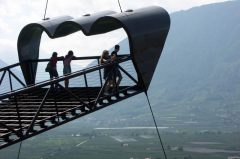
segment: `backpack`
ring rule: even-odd
[[[45,72],[50,72],[51,68],[51,61],[49,61],[45,69]]]

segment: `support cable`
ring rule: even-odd
[[[48,0],[46,2],[45,10],[44,15],[44,16],[43,20],[47,20],[49,18],[46,18],[46,14],[48,5]]]
[[[18,153],[17,159],[19,159],[21,151],[22,144],[22,140],[21,140],[19,148]]]
[[[161,138],[160,133],[158,129],[158,128],[155,118],[152,108],[151,103],[150,105],[150,101],[146,90],[145,93],[145,94],[147,98],[148,104],[151,112],[151,116],[152,115],[155,126],[158,136],[162,149],[164,153],[165,159],[167,159],[167,157],[163,143]]]
[[[122,8],[121,7],[120,0],[118,0],[118,4],[121,11],[122,14]]]

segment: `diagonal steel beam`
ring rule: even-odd
[[[76,99],[82,104],[82,105],[87,106],[87,104],[85,104],[83,100],[82,100],[77,96],[74,94],[69,90],[64,87],[58,83],[55,84],[57,85],[63,89]]]
[[[6,73],[6,70],[4,70],[3,74],[0,80],[0,85],[1,85]]]
[[[49,93],[52,88],[51,86],[47,91],[38,109],[32,121],[31,122],[31,123],[26,132],[26,135],[28,135],[31,130],[32,129],[37,118],[46,100]]]
[[[22,135],[23,135],[22,126],[21,116],[20,115],[18,101],[17,96],[14,96],[14,97],[16,108],[18,118],[19,126],[21,134]]]
[[[138,84],[138,81],[133,77],[125,70],[119,65],[118,64],[119,69],[123,72],[132,80],[137,84]]]
[[[102,94],[102,93],[106,86],[109,80],[109,74],[104,84],[101,88],[97,97],[94,103],[94,106],[96,106],[98,101]],[[112,70],[111,69],[111,71],[112,71]]]
[[[16,131],[10,127],[5,124],[4,124],[0,122],[0,126],[1,126],[9,130],[14,133],[18,136],[21,137],[22,135],[22,134]]]
[[[9,81],[11,91],[13,91],[12,78],[11,79],[10,69],[8,69]]]
[[[10,70],[9,69],[10,74],[23,86],[25,87],[26,86],[14,73]]]

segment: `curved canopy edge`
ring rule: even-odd
[[[105,33],[116,29],[123,28],[127,33],[129,40],[130,52],[134,66],[138,75],[138,85],[145,90],[147,90],[149,86],[162,51],[170,26],[170,18],[168,13],[163,8],[154,6],[153,7],[149,7],[132,11],[128,11],[121,13],[116,13],[112,11],[106,11],[91,15],[87,15],[83,17],[75,19],[69,16],[61,17],[56,19],[28,25],[24,27],[19,36],[18,41],[18,50],[20,62],[25,60],[34,59],[38,59],[39,55],[39,48],[42,32],[45,31],[50,38],[56,38],[66,36],[80,30],[87,36]],[[21,67],[27,84],[35,84],[35,79],[37,67],[37,63],[30,66],[22,65]]]

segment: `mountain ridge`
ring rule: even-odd
[[[212,4],[194,8],[184,11],[177,12],[170,15],[171,19],[171,27],[158,65],[155,71],[148,93],[156,115],[157,120],[163,123],[160,118],[162,116],[172,116],[186,120],[198,122],[204,125],[217,127],[220,129],[227,125],[234,127],[240,120],[237,115],[240,111],[239,105],[240,101],[239,97],[240,95],[240,41],[238,40],[240,36],[240,26],[238,22],[240,19],[240,14],[235,14],[240,6],[240,1],[231,1],[222,3]],[[109,108],[104,112],[108,114],[103,117],[100,113],[96,113],[97,120],[104,120],[104,117],[115,118],[118,116],[120,118],[138,118],[135,124],[146,119],[151,120],[148,108],[143,106],[147,104],[143,94],[115,105],[118,108]],[[127,50],[127,39],[119,43],[122,49]]]

